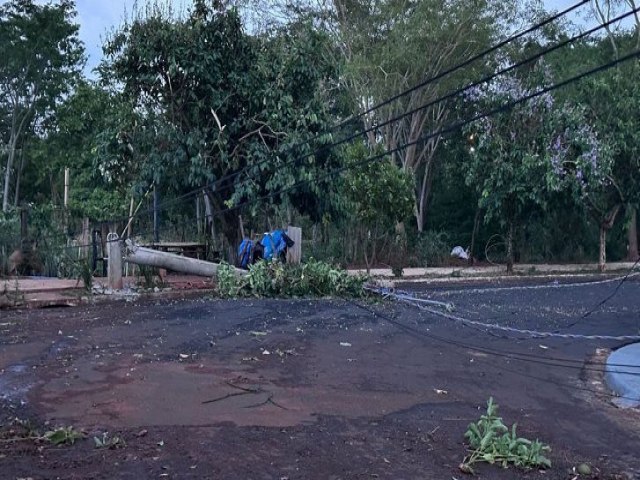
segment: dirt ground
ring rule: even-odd
[[[605,350],[619,347],[622,342],[608,341],[519,338],[473,328],[392,301],[351,303],[343,300],[221,300],[195,297],[178,300],[145,300],[113,302],[75,308],[0,312],[0,478],[5,479],[405,479],[460,480],[466,476],[457,469],[466,452],[463,436],[468,424],[480,416],[490,395],[494,397],[507,424],[518,422],[520,435],[551,444],[552,470],[527,472],[484,465],[477,467],[477,479],[575,479],[572,468],[584,461],[592,466],[594,479],[640,479],[640,411],[615,409],[602,380],[601,364]],[[506,288],[493,284],[428,287],[425,283],[406,286],[423,298],[453,303],[457,315],[492,323],[548,331],[564,329],[613,292],[616,282],[561,287],[554,283],[531,288]],[[611,300],[568,330],[573,333],[638,335],[640,324],[640,281],[628,280]],[[88,436],[73,445],[58,447],[19,438],[26,420],[40,431],[71,424]],[[127,445],[117,449],[98,449],[91,438],[106,433],[123,437]]]

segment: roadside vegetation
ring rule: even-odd
[[[470,452],[460,465],[460,470],[465,473],[471,474],[475,473],[473,467],[476,463],[483,462],[507,468],[511,465],[524,469],[544,469],[551,468],[551,462],[546,454],[551,451],[550,447],[537,440],[533,441],[517,436],[517,427],[515,423],[510,429],[505,425],[502,418],[498,416],[498,406],[491,397],[487,403],[486,413],[482,415],[478,421],[470,424],[464,438],[469,442]]]
[[[247,276],[238,275],[235,268],[228,264],[222,264],[218,270],[216,286],[218,294],[223,297],[240,297],[245,296],[268,297],[343,297],[358,298],[365,295],[364,284],[368,278],[361,275],[350,275],[346,270],[324,262],[312,259],[300,265],[291,265],[277,261],[260,261],[250,266]]]
[[[638,5],[630,0],[595,0],[571,17],[562,17],[487,54],[491,46],[550,15],[541,1],[333,1],[199,0],[180,14],[165,0],[142,2],[105,39],[101,64],[90,76],[84,69],[86,51],[78,35],[76,4],[71,0],[43,4],[34,0],[9,0],[0,5],[0,191],[0,274],[17,273],[79,278],[91,289],[90,273],[100,273],[102,264],[87,263],[87,258],[104,256],[107,233],[112,230],[146,244],[158,240],[204,243],[209,257],[233,263],[240,239],[287,225],[303,227],[303,258],[347,266],[404,268],[447,264],[453,246],[463,246],[476,261],[504,264],[509,270],[515,262],[600,262],[638,259],[638,210],[640,206],[639,63],[637,56],[556,89],[551,87],[585,71],[628,57],[640,44],[640,16],[629,14],[622,22],[608,23]],[[264,295],[300,295],[352,290],[357,280],[343,278],[325,264],[310,261],[306,267],[258,266],[237,285],[221,276],[222,290]],[[607,28],[568,42],[581,31],[601,25]],[[563,41],[566,45],[548,53],[546,49]],[[398,96],[422,81],[423,87]],[[318,271],[317,282],[305,276]]]

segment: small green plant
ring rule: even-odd
[[[243,285],[241,278],[237,275],[233,266],[223,262],[218,268],[217,273],[217,291],[220,296],[227,298],[238,296]]]
[[[394,264],[391,269],[392,273],[395,278],[402,278],[404,273],[403,265],[399,264]]]
[[[60,427],[56,429],[46,432],[42,438],[47,441],[54,445],[58,445],[69,444],[73,445],[76,441],[85,437],[83,433],[74,429],[71,425],[68,427]]]
[[[123,438],[119,436],[109,436],[108,432],[104,432],[101,436],[93,436],[94,443],[96,448],[100,449],[104,448],[108,449],[112,449],[125,448],[126,444]]]
[[[143,288],[148,289],[161,288],[165,285],[162,279],[158,273],[158,268],[142,265],[138,265],[139,277],[139,284],[141,284]]]
[[[536,440],[532,441],[517,436],[515,423],[510,430],[503,422],[502,418],[498,416],[498,406],[491,397],[487,404],[487,412],[476,422],[470,424],[465,436],[469,442],[471,453],[465,458],[460,466],[460,470],[465,473],[474,474],[473,465],[479,462],[484,462],[501,465],[505,469],[511,464],[524,469],[535,468],[551,468],[551,461],[544,455],[550,451],[550,447]]]

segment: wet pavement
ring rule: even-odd
[[[62,449],[25,442],[0,442],[0,469],[10,478],[302,478],[404,478],[437,479],[462,478],[458,465],[466,453],[463,436],[469,422],[477,419],[490,395],[496,399],[506,423],[518,422],[520,435],[550,443],[553,469],[525,473],[488,466],[479,467],[479,478],[521,478],[572,479],[572,467],[587,461],[600,478],[627,479],[640,476],[640,412],[618,409],[603,377],[608,353],[620,347],[620,341],[537,339],[469,327],[398,303],[333,300],[219,300],[205,297],[185,300],[139,300],[63,309],[0,312],[0,438],[8,438],[14,418],[28,419],[41,428],[72,425],[92,436],[107,432],[125,437],[127,447],[115,450],[95,449],[90,439]],[[414,292],[421,297],[453,303],[457,314],[492,323],[530,329],[615,334],[637,334],[640,321],[640,283],[635,278],[619,286],[613,282],[560,287],[530,283],[515,289],[487,282],[456,287],[413,285]],[[617,288],[616,295],[585,318],[581,318]]]

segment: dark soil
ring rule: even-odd
[[[463,479],[458,467],[465,454],[464,431],[481,414],[490,395],[494,397],[507,424],[518,422],[520,435],[550,443],[553,468],[543,473],[479,465],[477,479],[575,479],[572,469],[582,462],[592,465],[594,479],[640,479],[640,412],[614,408],[600,372],[606,349],[617,348],[622,342],[582,340],[507,338],[499,332],[489,334],[398,303],[353,303],[341,300],[229,300],[195,299],[116,302],[86,307],[32,311],[0,311],[0,479],[375,479]],[[569,325],[611,293],[615,283],[560,288],[476,290],[487,285],[430,289],[427,285],[412,286],[422,297],[455,303],[457,315],[527,329],[556,330]],[[575,333],[637,334],[640,321],[640,283],[632,280],[624,284],[609,302],[568,330]],[[57,447],[24,438],[26,420],[40,433],[58,426],[74,426],[88,436],[73,445]],[[122,436],[127,445],[116,449],[95,449],[92,436]]]

